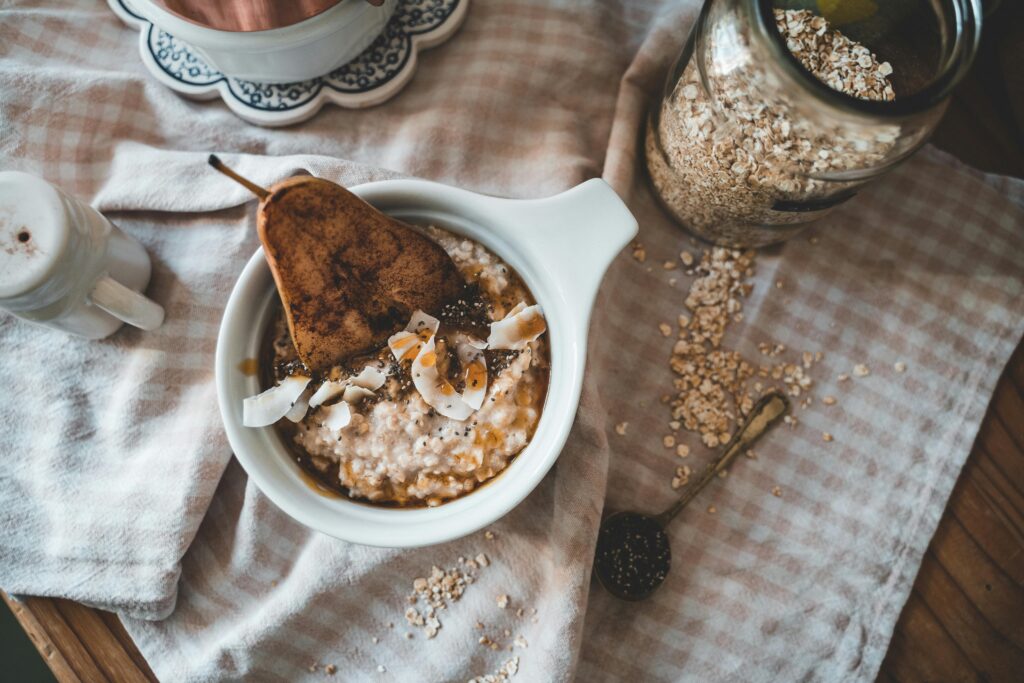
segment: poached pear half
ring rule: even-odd
[[[300,359],[312,372],[321,372],[357,354],[369,352],[385,343],[388,337],[403,328],[416,309],[436,313],[442,305],[458,296],[465,282],[448,254],[436,243],[408,225],[385,214],[334,182],[310,176],[299,176],[282,181],[265,190],[246,181],[242,183],[261,196],[257,224],[258,233],[284,309],[292,340]],[[210,163],[223,172],[231,171],[212,156]],[[237,181],[245,180],[230,172]]]

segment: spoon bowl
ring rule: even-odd
[[[671,565],[671,550],[668,536],[661,524],[653,517],[637,512],[624,511],[615,513],[604,520],[600,528],[595,557],[595,572],[600,583],[614,596],[624,600],[635,601],[648,597],[664,582]]]

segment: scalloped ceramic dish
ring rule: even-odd
[[[346,108],[366,108],[382,103],[397,94],[412,78],[416,69],[418,51],[440,45],[457,31],[468,10],[469,0],[388,0],[380,9],[361,1],[355,4],[348,1],[302,23],[280,29],[247,33],[236,33],[200,28],[165,12],[170,19],[162,23],[209,40],[202,31],[226,36],[223,50],[198,49],[151,22],[128,0],[107,0],[110,7],[128,26],[139,30],[139,48],[143,63],[157,80],[185,97],[204,101],[220,97],[235,114],[247,121],[262,126],[287,126],[313,117],[326,103]],[[293,35],[311,22],[337,22],[341,28],[331,33],[325,27],[313,42],[303,43]],[[314,78],[279,82],[289,74],[301,74],[310,63],[327,70],[356,50],[359,54],[340,66]],[[263,53],[274,54],[279,70],[253,80],[252,76],[269,63],[257,56]],[[254,73],[239,73],[250,78],[228,76],[212,64],[222,62],[229,67],[257,69]],[[364,7],[377,13],[352,15],[353,9]],[[283,51],[273,53],[264,43],[280,45]],[[271,33],[284,35],[276,44]],[[136,0],[154,8],[148,0]],[[280,60],[288,54],[288,65]],[[347,24],[343,12],[350,12]]]

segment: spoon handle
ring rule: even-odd
[[[717,460],[708,465],[700,479],[688,487],[676,502],[668,509],[655,518],[664,527],[720,472],[727,468],[738,454],[746,450],[777,421],[789,410],[789,402],[784,394],[773,392],[762,397],[753,408],[746,422],[728,443]]]

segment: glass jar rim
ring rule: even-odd
[[[776,25],[773,0],[748,0],[747,7],[752,8],[757,28],[784,71],[795,80],[802,82],[813,95],[828,104],[844,111],[883,118],[903,118],[921,113],[936,107],[945,100],[967,72],[977,51],[980,39],[982,16],[981,0],[950,0],[956,15],[954,42],[941,72],[923,88],[912,94],[889,101],[859,99],[832,88],[809,71],[789,49]]]

